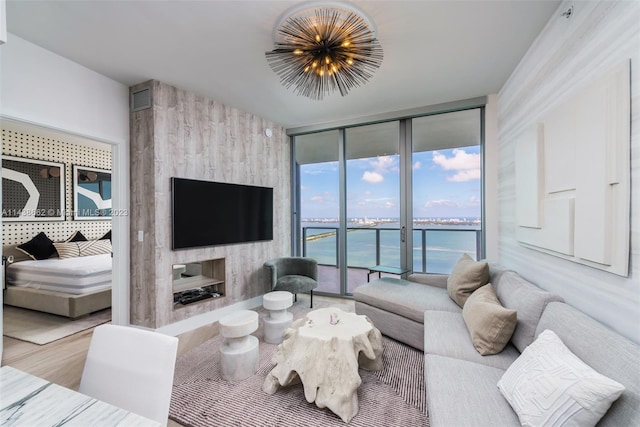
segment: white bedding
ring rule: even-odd
[[[61,259],[55,258],[43,260],[33,260],[17,262],[9,265],[6,272],[6,278],[9,285],[69,293],[79,295],[111,288],[112,274],[112,258],[110,253],[91,256]]]

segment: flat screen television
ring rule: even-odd
[[[273,188],[171,177],[172,207],[172,249],[180,249],[271,240],[273,239]]]

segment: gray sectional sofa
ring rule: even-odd
[[[368,316],[383,334],[424,351],[425,363],[425,383],[430,423],[431,427],[496,426],[520,426],[519,418],[496,385],[505,371],[536,338],[545,329],[551,329],[576,356],[596,371],[624,385],[626,389],[601,420],[598,426],[640,426],[640,347],[567,304],[558,296],[541,289],[514,272],[490,264],[489,279],[502,305],[506,308],[517,310],[517,326],[506,348],[498,354],[483,356],[474,348],[460,308],[447,294],[447,275],[410,275],[407,280],[385,277],[354,289],[356,313]]]

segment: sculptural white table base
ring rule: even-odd
[[[263,385],[263,391],[272,395],[281,387],[302,381],[306,400],[311,403],[315,401],[316,405],[321,408],[327,407],[345,422],[349,422],[358,412],[358,400],[357,391],[362,381],[358,373],[359,367],[369,370],[382,370],[382,339],[379,331],[366,316],[349,313],[333,308],[323,308],[308,313],[306,317],[295,321],[286,332],[284,341],[279,345],[272,360],[276,365],[267,376]]]

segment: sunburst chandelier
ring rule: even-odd
[[[334,2],[320,4],[313,2],[300,5],[284,14],[278,22],[274,30],[274,50],[266,53],[267,62],[279,77],[283,85],[294,90],[298,94],[318,101],[337,90],[343,97],[353,88],[366,83],[380,66],[383,58],[383,51],[376,37],[374,24],[366,15],[349,4]]]

